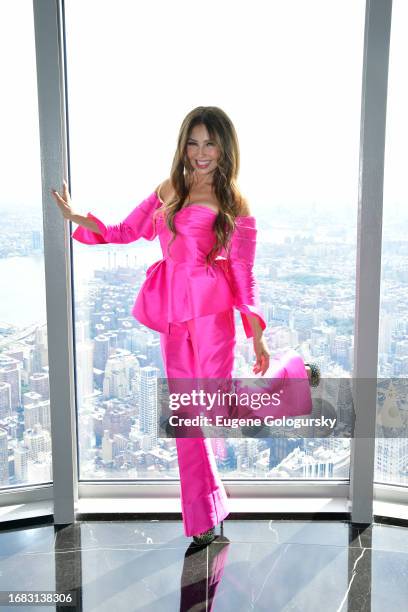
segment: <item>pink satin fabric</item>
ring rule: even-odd
[[[257,231],[255,218],[251,216],[236,218],[236,229],[231,239],[230,256],[224,251],[211,266],[206,265],[205,257],[215,243],[216,239],[213,227],[217,213],[205,206],[194,203],[178,211],[174,220],[178,235],[167,251],[172,235],[160,214],[153,220],[153,212],[162,205],[158,195],[154,192],[144,200],[119,225],[106,225],[89,211],[86,215],[97,223],[101,235],[79,225],[72,234],[73,238],[85,244],[130,243],[142,237],[150,241],[159,236],[163,258],[153,263],[146,271],[146,278],[141,287],[132,310],[133,317],[148,327],[163,333],[168,333],[170,324],[224,311],[233,306],[240,312],[246,337],[252,337],[253,333],[247,315],[256,315],[263,330],[267,326],[259,302],[259,290],[253,272],[255,256]]]
[[[160,333],[162,356],[170,393],[181,390],[177,386],[178,379],[198,379],[198,388],[216,392],[220,379],[231,382],[234,365],[234,354],[236,342],[235,324],[233,308],[226,311],[209,315],[184,322],[171,324],[169,333]],[[217,469],[214,452],[223,458],[227,456],[226,438],[182,437],[176,439],[180,480],[182,516],[185,535],[190,536],[203,532],[220,523],[229,513],[228,497]],[[281,381],[286,378],[296,379],[296,401],[292,404],[285,403],[285,410],[265,408],[255,411],[248,410],[247,415],[262,417],[273,413],[274,416],[308,414],[312,408],[312,401],[308,377],[301,356],[295,351],[291,350],[273,359],[270,367],[265,375],[265,391],[273,392],[277,390]],[[248,386],[240,385],[238,392],[247,390]],[[244,411],[240,411],[240,416],[244,416]]]
[[[147,326],[160,332],[161,349],[167,378],[202,378],[208,380],[203,384],[211,384],[211,379],[230,379],[233,370],[235,341],[234,307],[239,309],[247,338],[253,334],[247,316],[254,313],[259,319],[263,330],[267,326],[259,306],[259,292],[253,273],[257,230],[254,216],[236,218],[237,227],[232,237],[230,254],[222,253],[213,266],[206,266],[205,257],[215,242],[213,227],[217,213],[201,205],[190,205],[177,213],[175,219],[178,234],[168,253],[167,247],[172,235],[160,215],[153,224],[153,213],[162,204],[154,191],[149,197],[140,204],[120,224],[107,226],[89,211],[87,216],[97,222],[101,235],[80,226],[71,234],[73,238],[85,244],[128,243],[143,237],[149,241],[159,237],[163,258],[150,266],[131,313],[136,319]],[[225,518],[229,512],[226,492],[217,470],[214,451],[226,456],[225,439],[194,438],[176,438],[180,477],[182,513],[185,535],[190,536],[207,530]],[[295,352],[272,364],[272,372],[265,373],[265,378],[290,376],[304,379],[304,408],[310,395],[308,380],[302,361]]]
[[[232,308],[226,311],[213,314],[180,323],[170,324],[170,333],[160,333],[160,339],[164,366],[169,383],[169,393],[173,390],[171,379],[200,378],[198,379],[230,378],[234,366],[235,332],[235,323]],[[203,532],[220,523],[229,513],[227,495],[217,469],[214,453],[215,448],[220,453],[226,453],[225,439],[193,437],[194,438],[176,438],[180,479],[182,515],[185,535],[190,536]]]
[[[283,388],[282,402],[277,406],[265,405],[256,410],[248,409],[240,409],[238,417],[251,416],[261,418],[272,415],[276,418],[283,417],[293,417],[312,414],[313,404],[308,376],[304,365],[304,361],[300,354],[292,349],[286,351],[282,354],[271,357],[269,368],[263,377],[255,377],[256,385],[252,386],[246,379],[237,379],[236,394],[244,393],[250,395],[252,391],[259,393],[264,391],[270,394],[277,393]],[[258,387],[261,382],[263,378],[265,382],[264,387]],[[289,384],[284,384],[287,379]]]

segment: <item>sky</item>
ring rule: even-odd
[[[238,134],[241,156],[239,185],[250,202],[254,214],[287,210],[289,218],[294,210],[308,209],[313,203],[329,211],[343,210],[357,211],[362,62],[365,0],[254,0],[207,0],[205,5],[184,0],[139,2],[134,0],[69,0],[66,5],[69,119],[70,123],[71,189],[76,212],[101,214],[108,224],[118,221],[168,177],[182,120],[189,111],[199,105],[219,105],[232,119]],[[38,206],[41,200],[41,177],[32,0],[0,3],[0,53],[11,61],[1,63],[1,79],[4,86],[0,104],[0,162],[2,170],[0,208]],[[403,169],[408,131],[404,58],[407,54],[405,33],[408,26],[408,3],[404,0],[394,0],[388,102],[384,204],[405,206],[408,190]]]

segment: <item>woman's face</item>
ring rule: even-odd
[[[217,162],[220,156],[220,151],[214,140],[211,140],[206,127],[204,124],[194,126],[187,141],[187,156],[195,172],[199,175],[209,175],[213,173],[217,166]]]

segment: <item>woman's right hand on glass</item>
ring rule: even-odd
[[[67,183],[63,178],[63,195],[61,196],[56,190],[52,189],[51,192],[55,200],[65,219],[72,220],[75,214],[72,208],[72,203],[70,195],[68,189]]]

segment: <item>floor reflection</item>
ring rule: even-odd
[[[30,526],[0,531],[0,591],[73,591],[77,597],[77,606],[60,608],[89,611],[196,612],[201,610],[219,612],[277,611],[290,612],[334,612],[380,610],[400,612],[407,609],[408,593],[408,528],[374,523],[365,527],[350,524],[345,521],[321,520],[224,520],[224,533],[206,547],[198,547],[185,537],[181,520],[118,520],[82,520],[70,525],[56,527],[52,525]],[[13,610],[26,610],[27,606],[11,606]],[[35,609],[44,610],[44,606],[30,606]]]
[[[193,544],[189,546],[185,554],[180,586],[180,612],[188,612],[194,610],[213,610],[216,593],[223,575],[228,553],[230,543],[228,539],[222,536],[217,536],[215,540],[208,546],[199,548]]]

